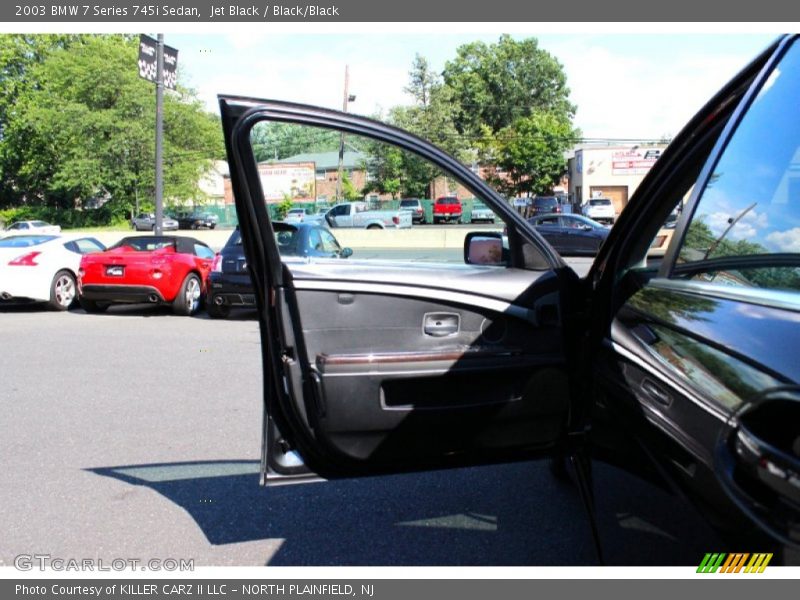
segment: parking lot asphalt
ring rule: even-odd
[[[35,308],[0,309],[4,356],[0,387],[0,453],[6,458],[0,476],[0,564],[10,565],[19,554],[45,554],[65,558],[187,558],[199,565],[594,565],[596,560],[587,522],[574,486],[554,479],[544,461],[263,489],[257,483],[262,384],[258,324],[252,312],[235,313],[231,320],[177,317],[162,308],[136,306],[112,308],[104,315],[87,315],[81,309],[59,314]],[[718,541],[690,507],[673,497],[608,466],[598,465],[595,470],[600,528],[609,565],[696,565],[709,548],[720,548]]]

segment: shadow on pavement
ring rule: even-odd
[[[578,495],[571,485],[555,481],[544,462],[529,462],[475,468],[287,486],[265,489],[258,486],[258,461],[240,460],[123,466],[91,469],[94,473],[155,490],[190,514],[211,544],[220,545],[274,538],[286,540],[268,563],[272,565],[372,565],[395,566],[444,565],[596,565],[589,529]],[[625,494],[614,493],[614,499],[622,504],[599,515],[607,563],[611,564],[642,565],[695,565],[712,544],[713,534],[673,498],[635,479],[633,486],[624,473],[611,470],[611,484],[625,487]]]

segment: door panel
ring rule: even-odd
[[[305,413],[309,425],[326,451],[351,469],[385,470],[446,462],[486,460],[504,456],[509,449],[534,451],[551,448],[563,431],[569,406],[563,344],[558,321],[558,298],[552,278],[545,276],[526,297],[527,307],[460,291],[453,302],[436,298],[447,294],[424,285],[430,270],[425,268],[416,282],[413,271],[407,269],[404,283],[378,287],[345,280],[336,281],[294,278],[292,297],[286,296],[285,325],[299,331],[296,360],[285,362],[289,380],[306,392]],[[424,328],[427,321],[447,316],[457,323],[457,331],[444,336],[429,335]],[[464,280],[479,273],[479,269],[463,271]],[[322,265],[316,265],[318,273],[331,272]]]

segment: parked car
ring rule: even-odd
[[[137,231],[145,231],[147,230],[154,231],[156,226],[156,221],[155,214],[151,213],[141,213],[131,220],[131,227]],[[166,215],[164,215],[162,219],[162,231],[177,231],[179,228],[179,222],[175,219]]]
[[[208,212],[197,212],[179,213],[168,218],[178,221],[178,229],[196,230],[201,228],[210,229],[214,229],[217,225],[219,220],[216,214]],[[165,231],[169,229],[165,222],[164,227]]]
[[[494,211],[483,203],[481,202],[474,202],[472,207],[470,223],[483,222],[494,223],[496,218]]]
[[[303,222],[306,218],[314,215],[314,213],[311,209],[303,208],[293,208],[288,211],[285,216],[284,221],[289,222]]]
[[[237,228],[232,234],[221,251],[215,257],[211,271],[208,277],[208,300],[206,306],[208,314],[213,318],[226,318],[233,307],[253,307],[255,303],[253,287],[247,268],[240,232]],[[300,223],[272,222],[278,249],[282,257],[326,258],[347,258],[352,255],[352,250],[346,247],[342,248],[332,233],[322,225],[313,223]]]
[[[105,251],[105,246],[94,237],[78,235],[53,235],[35,234],[10,236],[0,240],[0,303],[44,302],[54,310],[66,310],[72,306],[77,296],[76,281],[82,255]]]
[[[78,281],[78,296],[81,307],[89,313],[103,312],[113,303],[146,303],[171,305],[174,313],[180,315],[193,315],[199,309],[206,292],[206,282],[215,254],[207,244],[193,238],[178,236],[132,236],[124,238],[104,252],[85,256],[81,260]]]
[[[425,224],[426,222],[425,210],[421,200],[417,199],[406,198],[400,200],[400,210],[411,212],[413,223]]]
[[[409,212],[401,210],[370,210],[366,202],[345,202],[333,206],[323,216],[310,216],[303,221],[317,224],[324,223],[331,228],[351,228],[374,229],[397,228],[407,228],[412,226],[412,218]]]
[[[583,205],[582,209],[583,215],[596,221],[601,222],[606,222],[610,224],[614,223],[616,219],[616,214],[612,200],[608,198],[592,198]]]
[[[538,196],[533,199],[531,206],[532,206],[531,214],[534,216],[545,214],[554,214],[563,212],[561,204],[558,198],[553,196]]]
[[[0,237],[23,234],[30,235],[38,234],[41,235],[49,235],[61,233],[61,227],[58,225],[52,225],[40,220],[31,220],[29,221],[20,221],[12,223],[0,233]]]
[[[731,547],[779,553],[800,546],[800,253],[797,242],[800,207],[792,185],[800,143],[800,41],[793,35],[779,38],[708,102],[668,146],[633,194],[584,279],[578,277],[545,239],[480,178],[433,145],[381,122],[326,109],[274,101],[221,96],[220,107],[231,169],[242,174],[234,183],[245,247],[260,254],[249,256],[262,337],[265,424],[260,481],[270,485],[566,455],[598,548],[600,544],[590,473],[591,460],[608,461],[689,498]],[[508,251],[504,257],[501,232],[473,231],[465,236],[464,265],[340,261],[336,265],[280,264],[276,241],[265,234],[254,153],[232,151],[246,147],[253,123],[274,119],[339,132],[356,130],[370,139],[415,151],[479,195],[508,225]],[[670,214],[685,196],[686,203],[665,256],[651,260],[646,254]]]
[[[553,247],[561,256],[574,256],[579,255],[592,256],[596,255],[599,249],[610,233],[610,229],[602,224],[580,215],[566,214],[551,214],[532,217],[528,221]]]
[[[443,222],[448,223],[460,223],[463,211],[462,206],[458,198],[453,196],[444,196],[436,199],[433,205],[433,223],[436,224]]]

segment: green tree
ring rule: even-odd
[[[109,197],[111,212],[119,217],[128,214],[138,197],[146,206],[154,198],[154,175],[155,87],[138,76],[136,65],[138,44],[134,36],[86,35],[66,38],[62,36],[8,36],[2,40],[5,48],[17,48],[17,54],[37,57],[24,65],[25,81],[0,81],[0,90],[15,96],[14,109],[1,112],[3,137],[0,141],[0,167],[4,181],[2,205],[21,204],[71,208],[92,197]],[[164,198],[178,200],[197,199],[201,194],[197,184],[214,159],[222,158],[224,154],[218,119],[204,110],[192,90],[180,87],[176,92],[166,92],[164,106]]]
[[[338,151],[340,143],[340,134],[336,131],[308,126],[275,122],[262,122],[255,126],[251,133],[251,140],[255,156],[258,162],[274,160],[281,160],[298,154],[323,152]]]
[[[479,146],[483,151],[484,162],[494,165],[504,173],[503,178],[495,175],[489,179],[500,192],[507,196],[540,195],[549,194],[567,170],[565,152],[573,146],[578,133],[567,118],[553,113],[538,112],[529,116],[519,118],[511,125],[503,129],[495,136],[487,136]]]
[[[495,45],[475,42],[458,47],[456,58],[446,63],[443,74],[445,84],[452,92],[455,105],[454,123],[459,132],[474,135],[485,124],[491,133],[496,133],[510,126],[520,118],[528,117],[538,112],[551,112],[568,119],[574,116],[575,106],[570,103],[566,75],[560,62],[548,52],[540,48],[536,39],[532,38],[517,41],[504,34]]]

